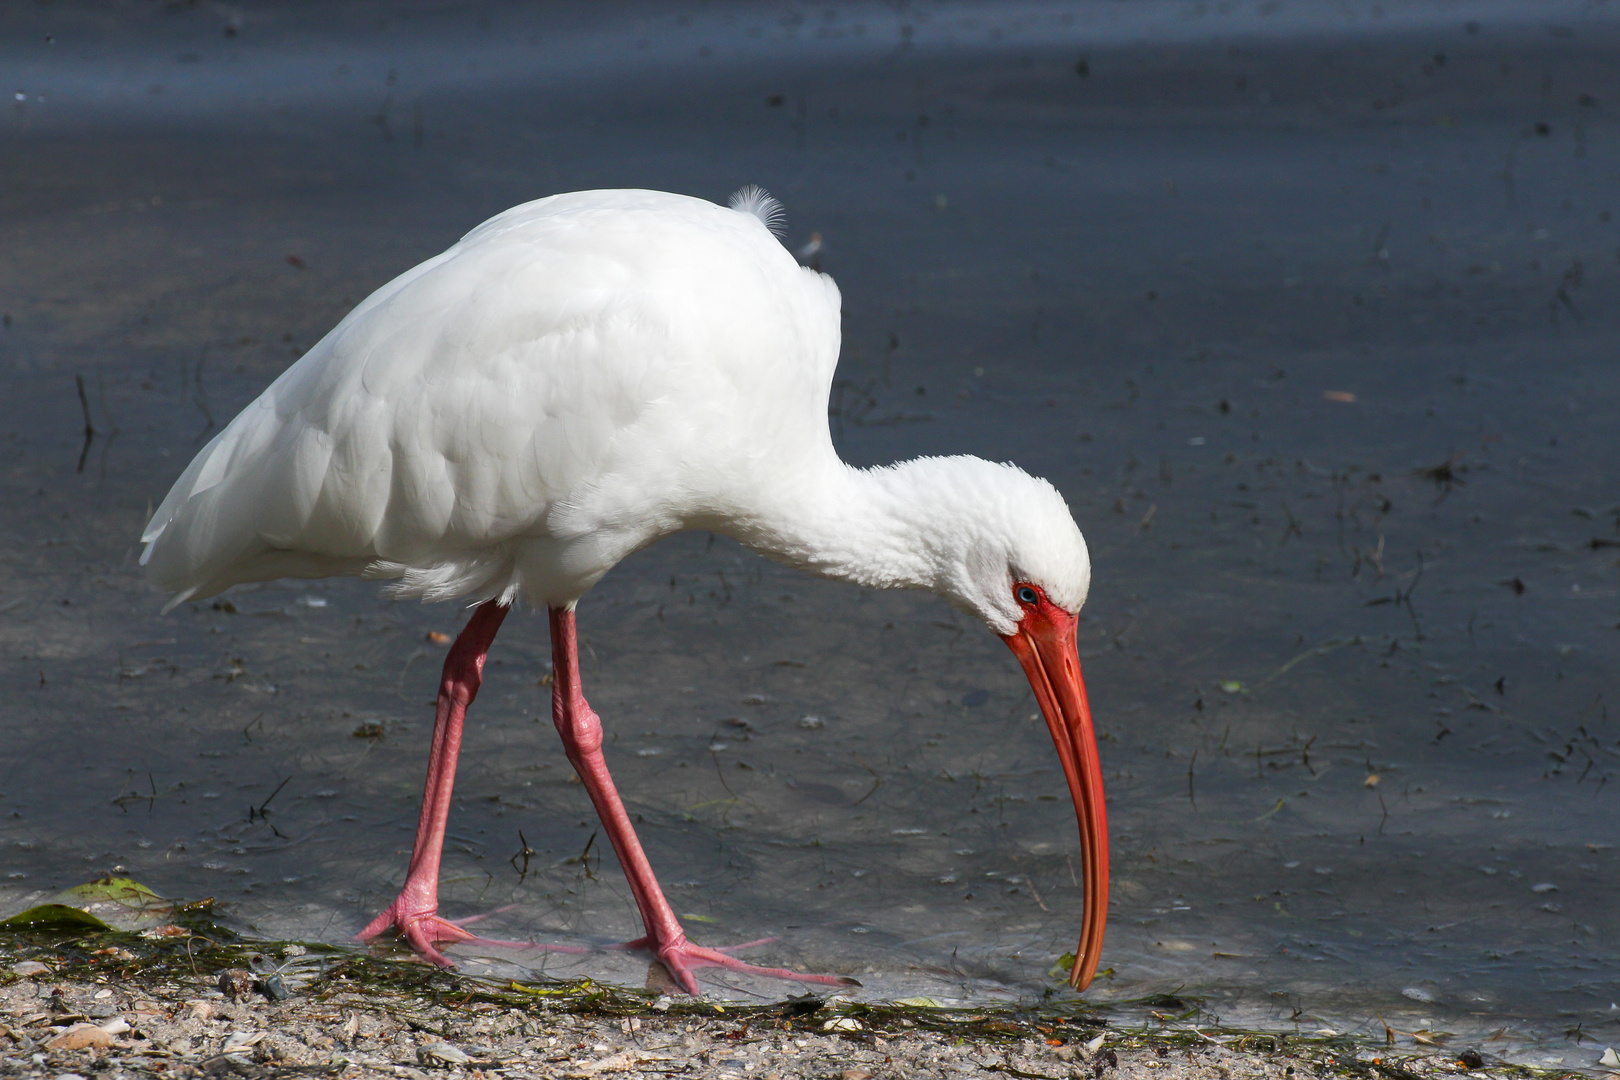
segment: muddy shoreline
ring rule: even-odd
[[[579,981],[527,984],[441,971],[410,960],[325,946],[243,941],[216,927],[170,925],[164,933],[22,934],[0,939],[0,1077],[380,1076],[589,1077],[610,1074],[785,1080],[790,1077],[1007,1076],[1045,1080],[1234,1080],[1337,1076],[1396,1080],[1461,1073],[1503,1077],[1575,1075],[1508,1064],[1471,1048],[1397,1049],[1321,1034],[1239,1031],[1201,1024],[1199,1003],[1166,996],[1137,1003],[1133,1016],[1109,1016],[1078,1003],[1019,1009],[944,1009],[921,1003],[864,1003],[805,995],[747,1008]]]

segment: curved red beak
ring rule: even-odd
[[[1092,721],[1078,659],[1076,638],[1078,619],[1042,598],[1039,606],[1028,610],[1015,633],[1002,637],[1022,664],[1056,745],[1077,814],[1083,854],[1084,922],[1069,980],[1074,989],[1086,990],[1097,969],[1107,916],[1109,872],[1108,840],[1102,778]]]

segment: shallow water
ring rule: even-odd
[[[1091,543],[1096,575],[1081,642],[1111,803],[1114,891],[1099,1002],[1170,991],[1204,996],[1219,1019],[1290,1029],[1434,1031],[1522,1060],[1588,1067],[1620,1034],[1620,919],[1615,915],[1620,718],[1609,718],[1620,646],[1620,492],[1615,461],[1618,28],[1577,4],[1114,5],[809,9],[725,7],[436,11],[356,2],[340,10],[36,8],[10,20],[0,50],[17,79],[0,154],[0,435],[10,454],[0,481],[0,909],[118,867],[168,896],[218,896],[233,920],[260,933],[344,940],[393,896],[410,846],[441,647],[460,610],[392,602],[358,581],[272,583],[163,615],[135,565],[140,525],[200,443],[367,292],[499,209],[555,190],[640,185],[720,198],[751,181],[784,199],[792,247],[818,232],[847,306],[834,435],[853,462],[957,451],[1016,461],[1063,489]],[[1006,649],[937,600],[818,582],[697,534],[637,554],[581,604],[588,692],[610,729],[609,759],[678,912],[705,944],[777,937],[749,958],[856,975],[873,995],[988,1002],[1067,994],[1048,971],[1079,929],[1075,825],[1048,735]],[[469,723],[445,863],[444,909],[495,936],[604,945],[637,934],[633,905],[596,828],[549,725],[544,621],[525,613],[507,623]],[[643,981],[634,956],[503,953],[465,965]],[[715,995],[775,995],[792,988],[714,977]],[[98,433],[86,449],[76,374]]]

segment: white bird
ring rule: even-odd
[[[726,208],[694,197],[640,190],[564,193],[509,209],[369,296],[220,432],[187,467],[147,525],[142,562],[175,605],[251,581],[346,574],[391,581],[395,594],[478,604],[445,661],[421,816],[402,892],[360,935],[365,940],[393,927],[426,959],[449,965],[437,946],[474,936],[436,914],[438,871],[465,711],[478,690],[485,655],[509,607],[520,598],[549,607],[554,665],[553,716],[567,754],[594,802],[638,904],[646,933],[625,947],[650,950],[688,993],[698,993],[693,968],[716,966],[820,983],[841,980],[753,966],[690,942],[662,893],[604,763],[601,722],[582,695],[575,634],[575,603],[624,556],[683,529],[714,530],[785,564],[868,587],[928,588],[979,619],[1009,644],[1025,670],[1054,739],[1075,802],[1084,855],[1086,913],[1070,982],[1083,990],[1096,970],[1107,908],[1107,838],[1100,768],[1076,648],[1076,624],[1091,581],[1088,549],[1060,493],[1014,466],[964,456],[923,458],[868,470],[845,465],[831,444],[827,406],[840,344],[840,293],[830,277],[800,266],[771,233],[780,208],[763,190],[744,188]]]

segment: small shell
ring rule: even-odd
[[[417,1052],[418,1061],[424,1065],[445,1067],[466,1064],[472,1060],[467,1053],[446,1042],[434,1042],[419,1046]]]

